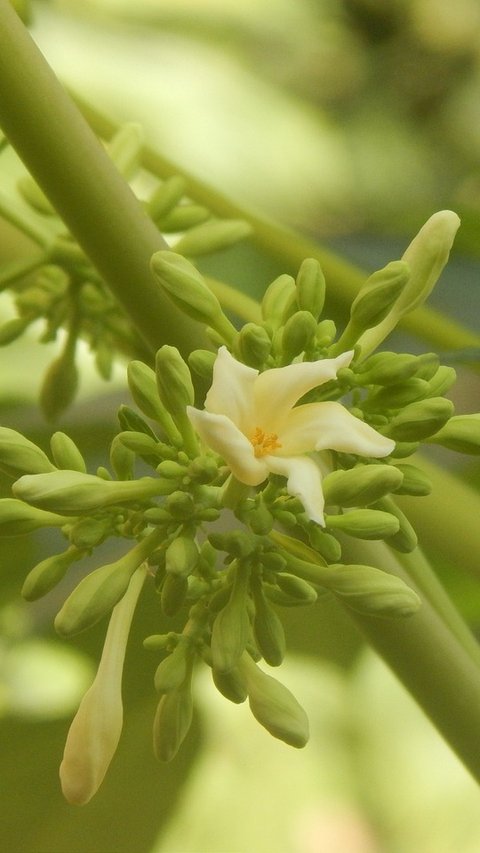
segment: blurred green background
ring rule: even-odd
[[[29,6],[31,32],[63,82],[118,121],[140,121],[150,145],[236,200],[295,227],[370,270],[400,254],[419,225],[436,209],[452,207],[464,220],[452,261],[434,298],[435,305],[479,330],[480,2],[472,0],[268,0],[38,0]],[[329,601],[285,616],[290,652],[284,680],[304,705],[312,722],[312,743],[301,753],[271,739],[251,718],[246,707],[234,707],[217,695],[205,673],[198,673],[196,728],[171,766],[157,766],[151,753],[150,732],[155,706],[152,678],[156,661],[141,649],[143,636],[160,630],[156,603],[142,598],[129,648],[125,678],[125,731],[110,773],[96,798],[81,810],[64,804],[56,775],[70,718],[94,671],[105,629],[104,623],[68,646],[56,640],[51,623],[69,587],[68,580],[35,606],[22,603],[19,592],[27,570],[57,545],[45,536],[0,542],[2,595],[0,609],[0,741],[2,748],[0,847],[13,853],[334,853],[476,853],[480,848],[479,795],[475,784],[373,653],[366,650],[344,613]],[[0,352],[1,420],[47,447],[51,427],[43,422],[35,403],[39,381],[54,346],[39,346],[33,334]],[[70,432],[93,466],[104,462],[103,447],[115,432],[117,404],[128,401],[122,365],[109,386],[96,378],[89,353],[85,350],[80,398],[56,427]],[[259,296],[277,269],[248,244],[209,261],[209,270]],[[479,583],[433,553],[438,570],[472,627],[480,626]],[[471,373],[461,373],[455,398],[459,411],[480,409],[480,390]],[[0,220],[0,262],[30,248]],[[0,158],[0,187],[9,191],[22,168],[8,152]],[[9,297],[1,296],[1,320],[12,315]],[[476,484],[478,467],[472,465],[458,473]]]

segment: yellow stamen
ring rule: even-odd
[[[282,446],[278,441],[278,436],[274,433],[265,433],[261,428],[257,427],[254,432],[250,440],[254,448],[254,455],[258,458],[271,453]]]

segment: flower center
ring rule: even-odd
[[[257,427],[250,439],[254,449],[254,455],[258,458],[271,453],[282,446],[278,441],[278,436],[274,433],[266,433],[261,428]]]

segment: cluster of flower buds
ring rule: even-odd
[[[131,357],[143,353],[143,345],[137,333],[89,260],[67,231],[49,201],[30,175],[24,174],[17,180],[17,190],[28,211],[16,211],[15,200],[10,201],[16,223],[36,239],[42,249],[38,256],[27,263],[11,263],[0,269],[0,287],[12,289],[17,315],[0,326],[0,346],[9,344],[18,338],[36,321],[43,320],[42,343],[55,340],[60,329],[67,329],[67,337],[61,354],[51,365],[44,379],[40,397],[41,406],[47,417],[53,419],[72,402],[77,388],[76,346],[79,339],[86,340],[94,356],[96,368],[102,378],[109,379],[117,352]],[[147,213],[164,234],[171,235],[171,247],[185,255],[195,257],[216,252],[229,247],[248,236],[252,228],[243,220],[226,220],[214,218],[209,210],[185,198],[186,181],[180,176],[173,176],[160,183],[143,203]],[[143,140],[141,128],[137,124],[129,123],[122,127],[106,145],[109,156],[126,181],[135,180],[140,171]]]
[[[162,632],[146,638],[145,647],[162,655],[153,681],[160,697],[154,724],[154,751],[161,760],[172,759],[186,736],[192,720],[192,677],[198,660],[211,668],[213,683],[233,703],[248,701],[253,715],[271,734],[298,748],[308,740],[307,716],[290,691],[258,665],[262,659],[271,667],[280,666],[286,651],[280,608],[312,605],[320,592],[334,597],[347,608],[380,617],[404,618],[417,612],[420,597],[397,577],[375,567],[341,560],[345,539],[382,540],[403,553],[416,547],[415,531],[395,502],[395,495],[427,495],[432,487],[419,465],[405,461],[424,440],[469,453],[480,453],[478,415],[453,416],[453,405],[443,396],[456,378],[453,369],[441,366],[437,356],[371,352],[371,341],[382,339],[393,318],[404,314],[406,302],[414,307],[430,290],[446,259],[457,224],[454,214],[443,213],[430,221],[403,258],[371,276],[353,303],[350,320],[337,341],[334,323],[322,316],[326,283],[317,261],[307,258],[295,278],[283,274],[268,287],[262,305],[263,322],[235,329],[197,269],[181,255],[160,251],[151,261],[159,283],[179,309],[204,324],[218,354],[201,349],[190,354],[189,367],[175,348],[165,345],[157,352],[155,370],[136,360],[129,365],[128,382],[137,410],[122,405],[119,414],[120,430],[110,447],[110,466],[88,474],[82,454],[68,436],[57,432],[51,440],[51,458],[14,430],[0,429],[0,468],[15,478],[13,497],[0,500],[0,535],[11,535],[53,525],[61,529],[68,543],[64,552],[36,565],[25,580],[23,595],[33,600],[53,588],[73,564],[112,535],[131,541],[124,556],[87,574],[65,601],[54,623],[65,638],[86,629],[111,613],[100,669],[70,729],[61,771],[63,790],[71,802],[86,802],[98,789],[117,744],[122,724],[121,671],[129,627],[141,588],[147,583],[160,599]],[[191,370],[211,385],[202,409],[196,407]],[[168,618],[185,615],[181,632],[168,631]]]

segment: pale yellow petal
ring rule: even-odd
[[[252,432],[256,425],[253,420],[254,385],[258,375],[258,371],[237,361],[225,347],[220,347],[214,364],[212,385],[208,392],[205,402],[205,409],[211,413],[222,414],[228,418],[245,434]]]
[[[230,419],[223,415],[187,407],[187,414],[195,430],[203,442],[222,457],[236,478],[244,484],[255,486],[264,481],[268,475],[268,469],[263,458],[256,458],[252,444]]]
[[[268,456],[264,457],[271,472],[287,477],[287,489],[290,495],[299,498],[309,518],[324,527],[324,518],[323,514],[324,502],[321,472],[319,467],[313,459],[307,456],[291,457]]]
[[[344,406],[337,402],[329,401],[302,405],[291,411],[279,436],[281,447],[278,452],[282,456],[322,450],[332,450],[356,454],[369,457],[382,458],[390,454],[395,449],[395,442],[379,433],[367,424],[352,415]]]
[[[303,362],[268,370],[260,374],[256,380],[254,389],[256,425],[269,432],[277,432],[281,427],[290,410],[301,397],[309,391],[335,378],[339,369],[349,365],[353,357],[353,352],[346,352],[333,359],[325,359],[312,362]]]

